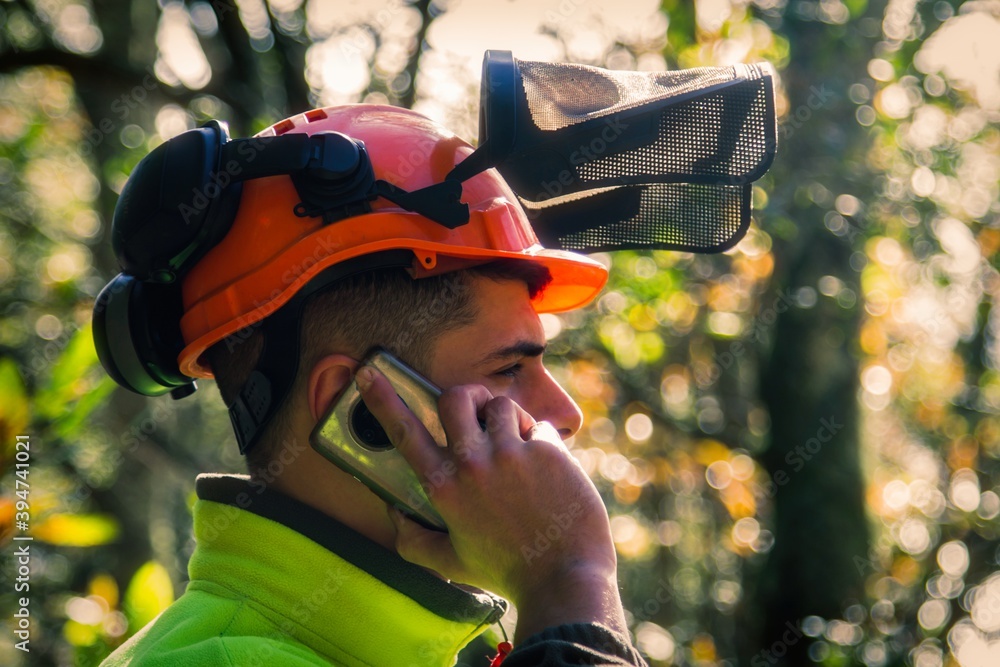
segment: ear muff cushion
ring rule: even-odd
[[[179,289],[172,286],[146,283],[126,274],[120,274],[101,290],[95,305],[93,323],[93,335],[99,359],[110,376],[120,385],[139,394],[156,397],[193,381],[180,372],[176,360],[183,344],[178,326],[181,310]]]
[[[127,307],[130,292],[136,281],[134,277],[123,274],[119,274],[102,289],[95,302],[93,316],[92,331],[97,355],[102,365],[115,382],[124,387],[136,391],[126,376],[135,377],[141,365],[130,344],[127,350],[120,350],[122,340],[131,340],[128,334]],[[112,346],[112,339],[117,343]]]

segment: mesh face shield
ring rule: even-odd
[[[751,183],[767,172],[777,148],[772,76],[768,65],[741,65],[662,72],[624,72],[579,65],[518,61],[508,52],[488,51],[484,60],[480,115],[480,147],[449,176],[463,178],[489,166],[496,166],[521,200],[542,243],[549,247],[588,252],[648,247],[711,253],[727,249],[740,240],[749,226]]]

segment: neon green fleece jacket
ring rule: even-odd
[[[163,613],[114,652],[102,665],[140,667],[375,665],[379,666],[454,665],[458,651],[503,615],[507,602],[490,594],[457,587],[408,562],[315,509],[240,475],[201,475],[196,482],[198,498],[194,510],[195,550],[188,565],[190,580],[185,593]],[[554,627],[532,637],[508,656],[503,667],[522,665],[640,665],[645,664],[626,639],[595,623]]]

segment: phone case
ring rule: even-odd
[[[415,472],[401,454],[392,446],[381,427],[364,405],[356,384],[353,380],[336,403],[314,429],[310,437],[313,448],[334,464],[363,483],[381,498],[423,525],[440,530],[446,530],[444,522],[432,506]],[[437,410],[437,401],[442,391],[418,373],[384,350],[376,350],[364,363],[373,366],[385,375],[402,400],[422,423],[439,446],[446,446],[446,437]]]

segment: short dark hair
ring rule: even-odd
[[[471,323],[477,317],[469,287],[476,276],[498,281],[517,280],[525,284],[532,299],[542,292],[552,279],[548,268],[536,262],[516,259],[503,259],[444,274],[414,279],[403,269],[375,270],[339,281],[310,297],[305,307],[300,330],[301,342],[299,373],[289,397],[261,435],[259,443],[247,454],[247,465],[251,476],[265,468],[277,452],[283,434],[288,432],[293,397],[304,393],[309,372],[315,363],[334,349],[359,359],[373,347],[380,345],[426,374],[430,361],[429,354],[436,339],[442,333]],[[256,364],[263,346],[263,334],[258,326],[240,345],[215,344],[206,352],[222,397],[227,405],[232,403]]]

